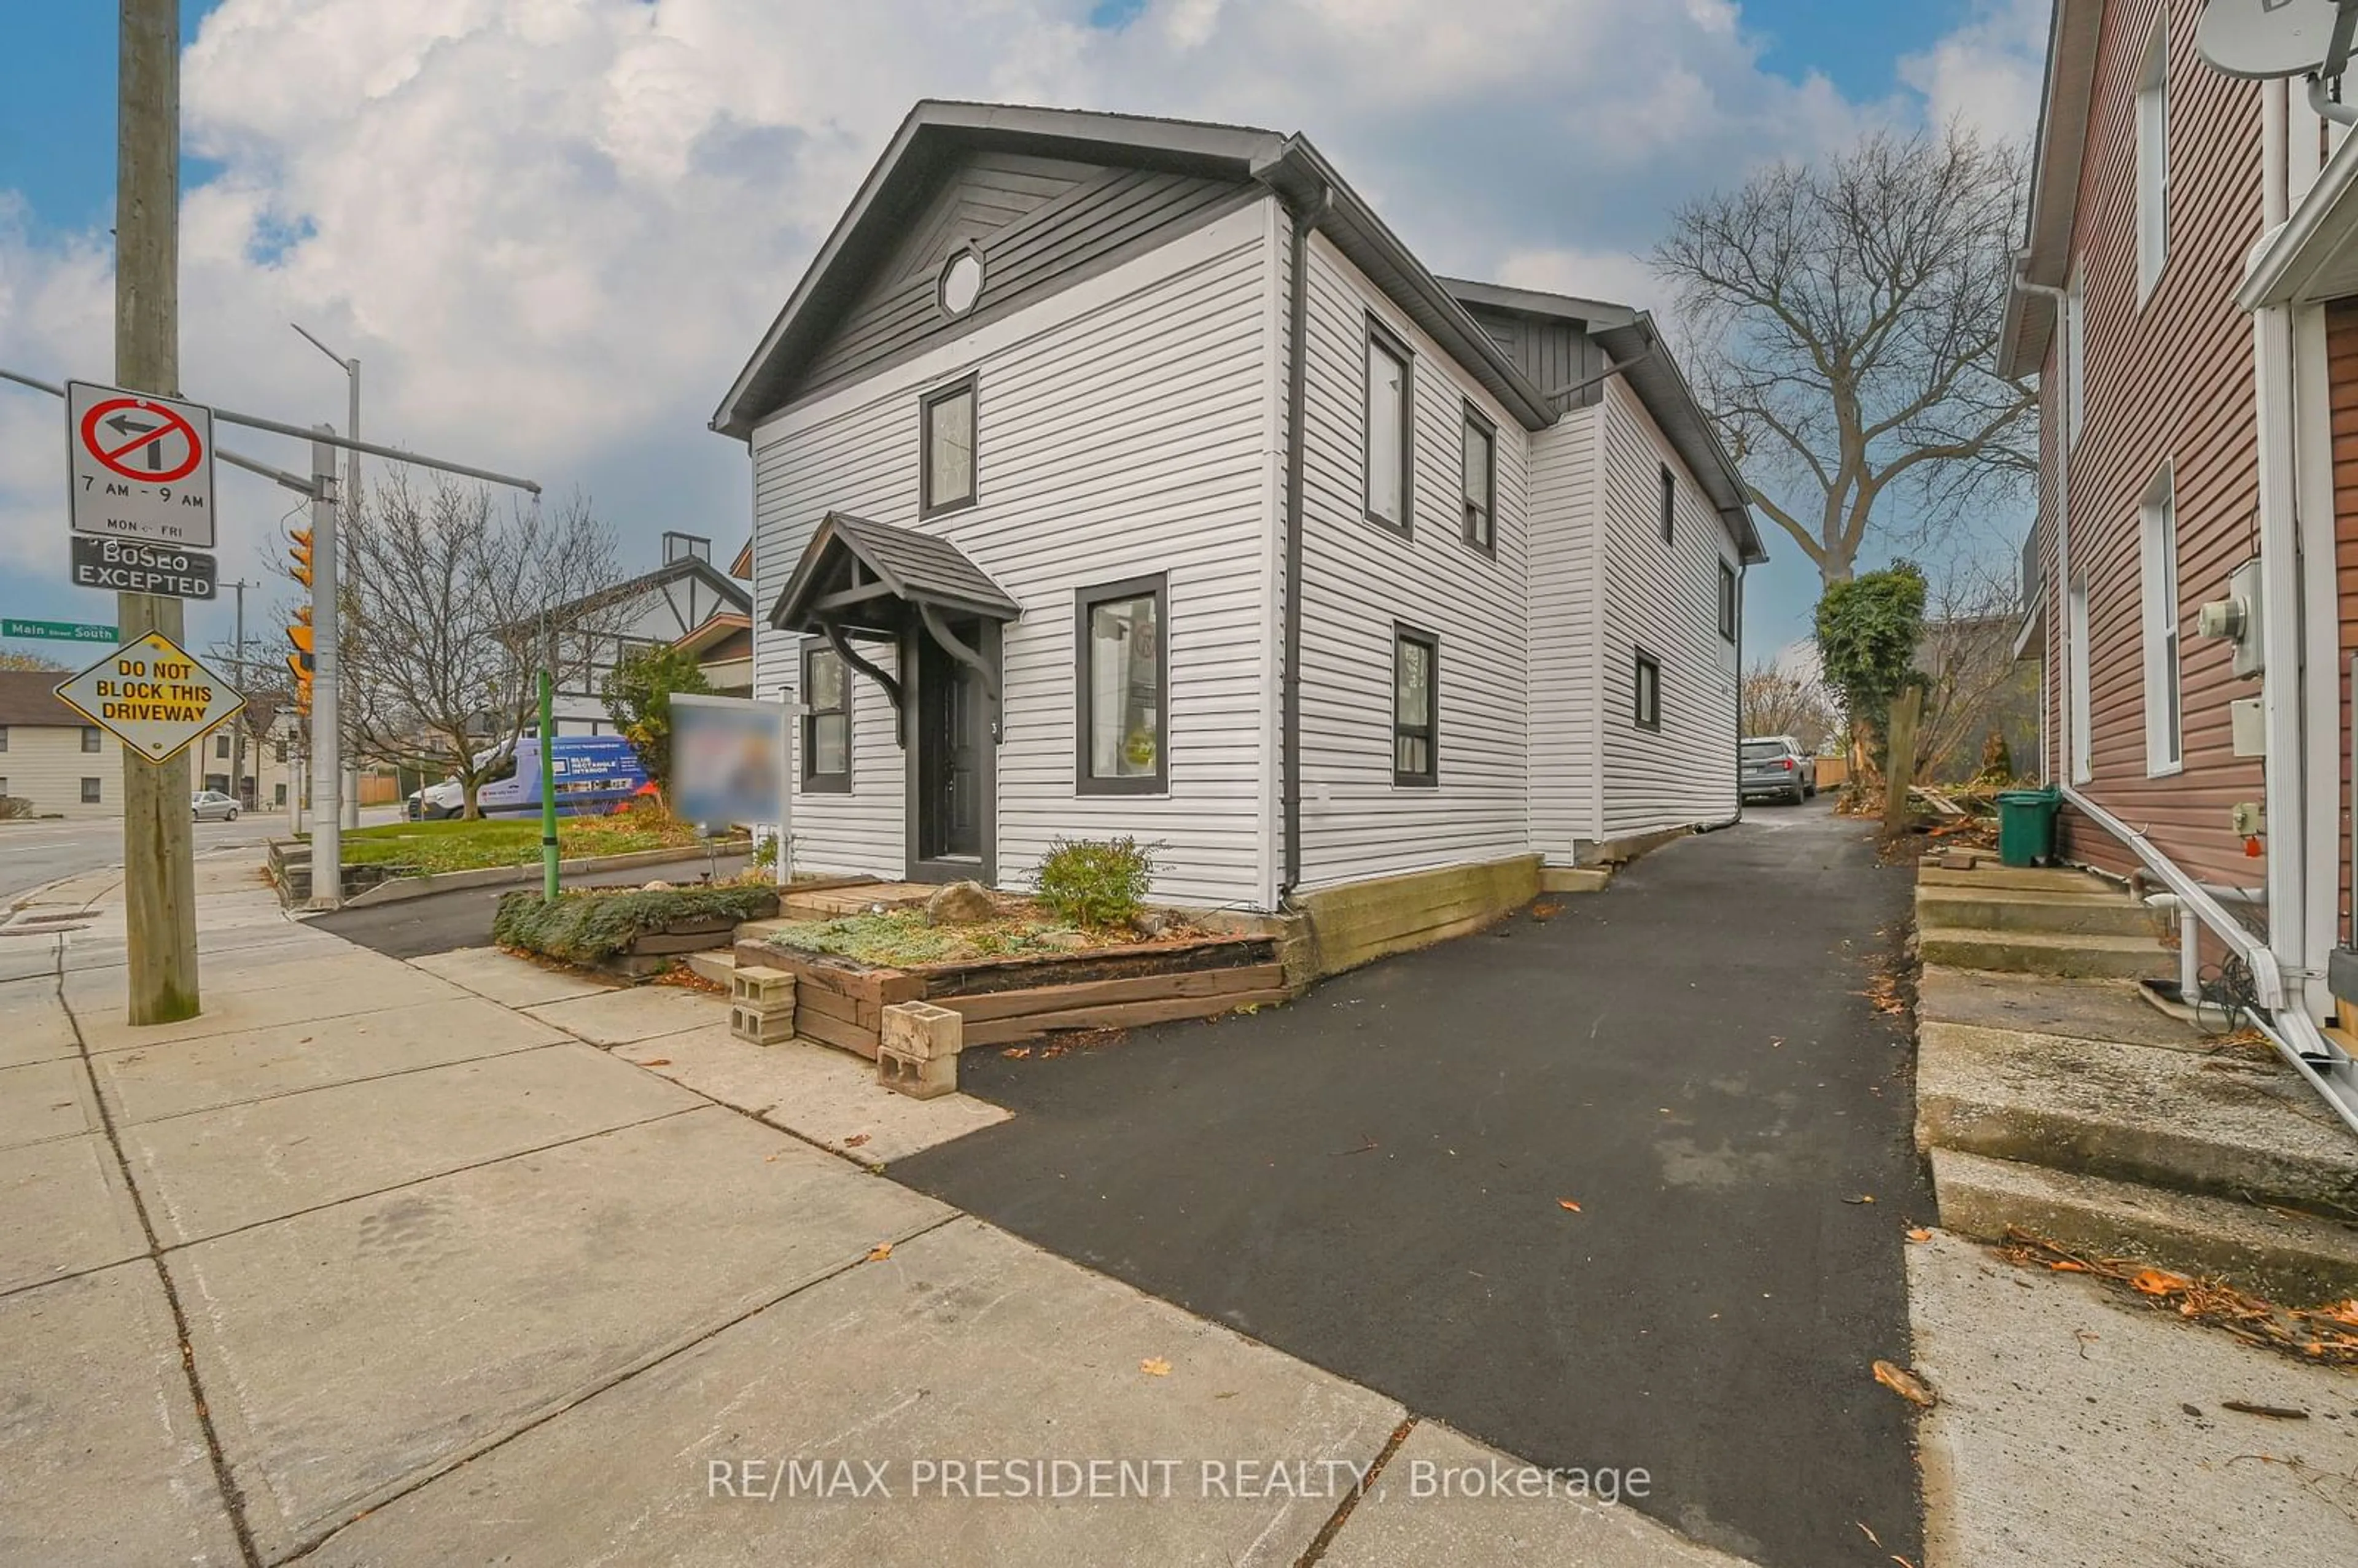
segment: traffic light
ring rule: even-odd
[[[314,664],[314,637],[311,608],[307,605],[297,608],[295,622],[285,629],[293,649],[287,656],[298,711],[308,715],[309,710]],[[303,557],[308,560],[309,536],[301,535]],[[308,564],[303,570],[308,578]]]
[[[292,575],[308,589],[312,586],[313,534],[309,529],[290,530],[289,557],[293,563]]]

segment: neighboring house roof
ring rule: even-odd
[[[675,640],[673,646],[700,658],[708,656],[736,635],[749,632],[752,624],[750,613],[721,612],[708,618],[702,624]]]
[[[1543,395],[1304,138],[1260,129],[1081,111],[926,100],[913,108],[714,415],[711,428],[741,438],[786,397],[797,373],[821,346],[838,316],[856,298],[936,178],[961,155],[988,150],[1152,168],[1263,185],[1303,211],[1315,208],[1322,193],[1332,193],[1315,226],[1530,429],[1542,428],[1555,418]]]
[[[752,580],[753,574],[753,538],[750,535],[732,561],[729,568],[730,576],[748,581]]]
[[[1632,390],[1702,486],[1748,565],[1768,559],[1748,501],[1749,492],[1650,313],[1629,307],[1545,292],[1448,279],[1441,280],[1463,302],[1542,318],[1577,322],[1604,347]]]
[[[698,579],[726,600],[750,615],[752,606],[751,591],[746,586],[700,557],[681,556],[648,572],[556,608],[550,615],[560,620],[626,601],[687,578]]]
[[[2020,269],[2026,281],[2060,289],[2067,281],[2089,130],[2104,6],[2103,0],[2056,0],[2050,22],[2050,39]],[[1999,338],[1999,374],[2015,379],[2036,373],[2044,362],[2056,322],[2055,301],[2048,296],[2010,289]]]
[[[55,687],[69,676],[69,671],[0,671],[0,726],[38,727],[52,726],[81,729],[89,722],[55,695]]]
[[[818,620],[817,601],[836,593],[865,594],[864,598],[845,603],[838,618],[846,625],[874,629],[891,625],[890,618],[879,618],[886,600],[1010,620],[1020,618],[1022,607],[948,538],[831,512],[821,522],[769,618],[771,626],[788,631],[806,630]],[[863,571],[873,582],[845,581]]]

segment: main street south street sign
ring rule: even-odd
[[[126,747],[154,762],[177,756],[195,740],[241,711],[245,701],[228,681],[157,632],[151,632],[126,643],[56,688],[57,696],[89,719],[114,734]]]

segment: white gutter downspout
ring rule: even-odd
[[[2072,324],[2067,288],[2031,282],[2022,275],[2018,265],[2014,287],[2050,301],[2058,324],[2056,359],[2063,373],[2064,390],[2061,427],[2057,436],[2058,461],[2054,570],[2040,585],[2041,642],[2058,648],[2060,658],[2047,659],[2042,646],[2043,687],[2051,687],[2054,694],[2053,780],[2066,782],[2072,778],[2071,759],[2076,740],[2071,731],[2070,684],[2072,672],[2057,666],[2068,664],[2071,652],[2063,611],[2071,579],[2070,534],[2071,497],[2070,474],[2075,407],[2084,396],[2084,389],[2074,384],[2070,373]],[[2042,699],[2041,736],[2047,735],[2050,706]],[[2051,599],[2055,611],[2047,611]]]

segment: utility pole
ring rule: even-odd
[[[355,443],[362,438],[361,411],[361,361],[339,355],[316,336],[298,323],[289,322],[291,328],[345,372],[348,382],[348,422],[345,435]],[[348,509],[365,504],[361,474],[362,452],[355,447],[347,447],[344,457],[345,468],[341,499]],[[356,828],[360,826],[357,768],[347,762],[343,773],[341,826]]]
[[[243,790],[244,752],[246,747],[248,725],[242,710],[233,723],[233,767],[229,793],[244,806],[259,807],[259,795],[261,741],[257,740],[256,798],[252,803],[245,800]],[[244,689],[252,690],[245,654],[244,595],[247,588],[259,585],[241,579],[231,584],[235,595],[234,662],[237,680]]]
[[[179,116],[178,0],[120,0],[114,381],[124,389],[178,396],[177,294]],[[178,756],[159,765],[124,748],[123,807],[129,1022],[137,1026],[195,1017],[200,1010],[196,935],[191,814],[188,805],[187,765]],[[185,635],[182,601],[173,597],[119,593],[116,625],[125,642],[154,630],[178,644]]]
[[[314,655],[310,762],[307,771],[313,795],[311,908],[341,907],[341,796],[343,781],[340,737],[339,637],[336,446],[326,440],[314,440],[312,449],[312,582]]]

